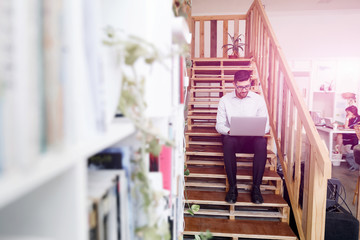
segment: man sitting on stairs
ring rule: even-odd
[[[260,185],[262,181],[267,157],[267,138],[260,136],[230,136],[230,120],[232,116],[249,117],[266,117],[267,120],[265,132],[269,132],[269,122],[267,109],[265,101],[263,97],[251,91],[249,91],[251,86],[250,72],[246,70],[239,70],[234,75],[234,83],[235,89],[234,91],[223,96],[220,100],[218,106],[216,122],[216,129],[222,136],[224,158],[224,162],[228,181],[230,186],[229,190],[226,195],[225,201],[229,203],[236,203],[238,195],[236,177],[237,172],[236,155],[234,155],[238,152],[254,153],[253,168],[253,184],[251,192],[251,199],[253,203],[259,204],[263,203],[263,200],[260,189]]]

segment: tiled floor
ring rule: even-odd
[[[348,206],[355,217],[355,214],[356,206],[352,204],[357,181],[357,179],[359,172],[357,171],[350,171],[347,162],[341,162],[340,166],[333,166],[332,169],[332,178],[336,178],[339,179],[344,188],[344,191],[340,193],[342,197],[345,198],[345,201]],[[341,206],[347,209],[346,205],[343,202],[343,200],[339,199],[339,204],[340,202]],[[356,205],[356,200],[355,203]]]

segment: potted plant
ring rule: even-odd
[[[229,52],[227,51],[232,50],[232,55],[228,55],[230,59],[231,58],[238,58],[240,55],[240,51],[244,51],[243,45],[244,47],[245,45],[246,44],[242,42],[242,37],[244,37],[244,35],[243,34],[239,34],[237,37],[233,36],[232,36],[228,33],[229,37],[230,35],[231,41],[233,43],[226,44],[222,46],[222,48],[226,47],[227,48],[226,52]]]

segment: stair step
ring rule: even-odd
[[[250,193],[241,193],[239,192],[236,204],[230,204],[225,201],[226,191],[201,191],[187,190],[187,198],[185,201],[186,203],[197,204],[203,204],[226,205],[243,206],[266,207],[288,207],[287,203],[281,196],[274,194],[263,194],[264,203],[259,205],[260,204],[255,204],[251,202]]]
[[[197,189],[198,191],[200,187],[202,190],[207,189],[220,189],[224,190],[226,187],[225,179],[210,179],[211,180],[218,180],[216,181],[209,181],[209,179],[194,179],[188,178],[190,179],[186,179],[185,184],[186,188],[192,187]],[[280,189],[274,185],[261,185],[260,187],[261,191],[269,191],[277,193],[281,193],[281,189]],[[237,183],[237,188],[240,189],[250,191],[252,187],[252,183],[245,184],[247,183]]]
[[[230,204],[225,201],[226,191],[210,191],[186,190],[187,199],[184,201],[187,207],[192,204],[196,204],[200,205],[200,210],[193,214],[198,215],[221,216],[227,216],[234,219],[234,217],[257,218],[264,218],[281,220],[283,222],[289,222],[289,206],[281,196],[273,194],[263,194],[264,203],[260,204],[255,204],[251,202],[250,192],[239,192],[236,204]],[[184,214],[191,214],[187,210]]]
[[[216,120],[216,112],[215,114],[213,113],[198,113],[196,114],[192,114],[187,116],[189,120],[190,119],[194,119],[207,120]]]
[[[221,134],[220,134],[216,131],[215,127],[207,128],[197,128],[193,127],[192,130],[186,130],[185,133],[186,136],[221,136]],[[190,115],[187,117],[191,117]]]
[[[189,146],[190,145],[192,144],[199,145],[209,145],[218,146],[222,146],[222,143],[220,142],[212,141],[214,142],[208,141],[188,141]]]
[[[245,58],[238,58],[234,59],[228,58],[192,58],[193,63],[198,62],[251,62],[252,60],[251,58],[247,58],[243,57]]]
[[[210,89],[198,88],[193,88],[191,89],[192,93],[223,93],[223,94],[232,92],[233,90],[234,92],[234,88],[233,87],[229,88],[231,87],[227,88],[215,89],[208,88]],[[258,94],[261,94],[261,90],[256,87],[253,86],[252,85],[250,90]]]
[[[188,102],[188,105],[215,105],[217,106],[219,102],[219,98],[217,99],[212,99],[209,101],[204,100],[206,99],[199,101],[200,100],[194,101],[192,100]]]
[[[246,70],[253,71],[253,67],[251,66],[194,66],[193,65],[192,70],[196,71],[199,70],[213,70],[215,71],[230,70],[236,71],[241,70]]]
[[[187,156],[191,155],[202,156],[216,156],[220,157],[224,155],[223,154],[222,146],[212,145],[191,145],[193,146],[189,146],[186,150],[186,154]],[[236,156],[239,157],[252,157],[255,155],[252,153],[236,153]],[[267,152],[268,157],[275,157],[275,153],[268,149]],[[205,134],[202,136],[210,136]]]
[[[201,160],[187,160],[186,162],[187,166],[194,165],[214,166],[224,166],[224,162],[222,160],[216,161],[211,160],[207,161]],[[237,161],[237,167],[252,167],[253,163],[249,161],[249,162],[240,161],[242,162]],[[275,169],[275,165],[274,167],[273,164],[267,162],[265,166],[267,168]]]
[[[200,234],[209,230],[213,236],[224,237],[240,238],[267,239],[297,239],[296,235],[293,232],[288,224],[283,222],[267,221],[243,220],[237,219],[233,220],[217,218],[195,217],[184,217],[185,227],[184,231],[184,235],[195,235]]]
[[[234,211],[218,209],[205,209],[201,208],[200,210],[193,214],[195,215],[208,216],[221,216],[234,217],[255,218],[261,218],[282,219],[287,217],[285,216],[278,211],[274,211],[270,212],[269,210],[259,211],[250,211],[252,210],[244,211]],[[186,212],[185,211],[185,215],[190,215],[190,213]]]
[[[226,173],[224,168],[220,167],[200,167],[188,166],[189,172],[190,170],[190,175],[185,177],[188,178],[202,178],[200,177],[209,178],[226,178]],[[252,169],[247,169],[239,168],[241,169],[237,169],[237,180],[252,180]],[[276,172],[265,169],[263,177],[264,182],[265,181],[275,180],[277,181],[281,180],[281,178]]]
[[[192,127],[196,127],[196,128],[200,127],[215,128],[216,123],[214,122],[208,122],[204,123],[195,123],[191,124]],[[215,112],[216,114],[217,110],[198,110],[198,112],[206,111],[209,112]]]

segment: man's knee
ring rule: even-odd
[[[254,146],[257,147],[263,148],[264,146],[266,149],[267,143],[267,139],[264,137],[255,137],[254,142]]]
[[[237,143],[236,140],[236,138],[232,136],[224,135],[222,136],[223,146],[224,151],[234,151],[235,148]]]
[[[222,138],[223,144],[226,145],[231,145],[236,144],[236,138],[232,136],[227,135],[223,135]]]

